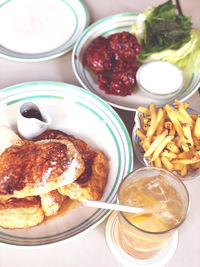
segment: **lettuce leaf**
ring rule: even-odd
[[[185,44],[180,48],[176,50],[168,49],[164,50],[161,52],[151,54],[151,55],[144,60],[137,59],[142,63],[144,63],[157,60],[161,60],[170,62],[177,65],[180,68],[185,72],[191,73],[200,70],[200,31],[197,29],[192,29],[191,32],[191,37],[190,41]]]
[[[186,73],[190,73],[195,72],[200,70],[200,30],[196,29],[190,29],[190,36],[185,39],[185,43],[181,44],[180,42],[175,49],[176,45],[167,47],[157,51],[149,53],[148,56],[138,56],[137,58],[140,63],[144,63],[157,60],[161,60],[170,62],[177,65],[180,68]],[[137,20],[132,26],[132,30],[138,39],[138,41],[142,44],[146,34],[146,30],[145,21],[149,19],[155,11],[156,8],[150,7],[144,12],[139,15]],[[166,11],[163,10],[163,16],[167,16],[167,8]],[[171,11],[170,16],[173,12]],[[186,25],[188,23],[185,21]]]
[[[188,18],[182,15],[178,15],[176,5],[172,5],[172,0],[168,0],[167,2],[155,8],[148,9],[147,11],[143,13],[143,22],[140,17],[138,21],[132,26],[132,30],[137,29],[142,26],[143,34],[139,37],[139,41],[142,46],[142,50],[139,57],[142,61],[153,53],[159,52],[168,49],[178,49],[184,44],[190,41],[190,32],[192,27],[191,18]]]

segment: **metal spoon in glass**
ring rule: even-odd
[[[136,213],[141,213],[145,211],[143,210],[145,209],[131,206],[117,204],[104,202],[100,201],[88,200],[84,200],[82,203],[84,206],[97,208],[113,210],[121,211],[125,212]]]

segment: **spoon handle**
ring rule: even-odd
[[[85,206],[90,207],[100,208],[105,209],[121,211],[125,212],[136,213],[140,213],[144,212],[144,210],[143,208],[139,208],[131,206],[122,205],[111,203],[104,202],[100,201],[86,200],[84,200],[83,203]]]

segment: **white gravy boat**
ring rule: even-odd
[[[18,108],[17,113],[17,125],[18,131],[21,136],[22,137],[26,139],[31,139],[39,135],[47,129],[50,125],[52,121],[51,117],[37,104],[33,102],[29,101],[31,102],[25,102],[21,104]]]

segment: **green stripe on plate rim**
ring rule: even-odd
[[[118,122],[123,130],[123,132],[125,135],[128,146],[129,156],[128,172],[132,171],[133,157],[132,148],[130,140],[130,138],[124,125],[120,118],[118,116],[110,106],[98,97],[83,89],[78,87],[66,84],[57,83],[49,82],[32,82],[34,83],[30,83],[18,85],[4,89],[1,91],[4,93],[23,87],[48,84],[70,88],[76,88],[83,93],[90,95],[91,95],[105,107],[109,110]],[[58,236],[61,234],[57,234],[50,236],[35,238],[31,238],[12,236],[8,234],[2,233],[0,233],[6,236],[22,240],[31,240],[44,239],[50,237]],[[62,234],[64,234],[75,229],[79,227],[87,222],[98,213],[100,209],[98,209],[95,213],[91,215],[88,219],[81,223],[77,226],[61,233]],[[106,200],[107,201],[111,196],[114,191],[114,190],[119,179],[119,174],[120,172],[118,168],[117,178],[113,187],[109,195]],[[11,101],[6,104],[10,105],[13,104],[13,103],[28,99],[30,99],[34,96],[27,96],[29,97],[24,97],[17,100],[19,101]],[[39,95],[33,97],[35,98],[44,97],[48,97],[53,98],[55,97],[51,95]],[[95,224],[103,218],[103,217],[110,211],[106,212],[92,224],[92,225]],[[112,136],[114,136],[115,143],[117,144],[118,153],[120,156],[119,149],[116,138],[113,132],[112,131]],[[54,96],[58,99],[60,99],[64,100],[63,96],[62,98],[61,98],[57,96]],[[83,230],[79,232],[81,232],[91,227],[91,224],[90,226]],[[106,126],[111,130],[108,126],[108,123]],[[55,242],[61,241],[59,240],[57,241],[52,241]],[[24,245],[28,247],[28,244]],[[88,107],[84,105],[84,106],[88,108]],[[90,109],[90,111],[94,111]],[[45,244],[41,244],[39,245],[43,245]],[[102,119],[99,115],[98,116]],[[73,236],[76,235],[75,233]],[[65,237],[62,238],[65,239]],[[121,156],[120,159],[121,161]],[[121,168],[121,163],[120,166]]]
[[[13,104],[19,102],[27,100],[31,98],[31,99],[40,98],[51,98],[64,100],[64,97],[59,96],[45,95],[36,95],[38,96],[25,97],[11,101],[5,104],[8,106]]]
[[[58,55],[66,52],[70,50],[74,45],[76,41],[74,41],[72,45],[57,52],[55,51],[59,49],[59,47],[56,48],[50,51],[44,52],[49,54],[45,56],[39,56],[31,57],[31,54],[27,54],[28,57],[24,57],[23,54],[24,53],[20,53],[7,49],[7,51],[12,53],[16,53],[20,54],[18,56],[10,55],[4,52],[0,52],[7,57],[18,58],[25,60],[38,60],[43,58],[54,57]],[[70,38],[69,38],[67,42],[60,46],[61,47],[65,45],[73,38],[78,27],[78,18],[76,13],[74,9],[67,1],[68,0],[60,0],[70,7],[75,16],[76,21],[76,25],[74,30]],[[81,4],[85,14],[85,24],[83,28],[84,29],[86,28],[89,22],[89,17],[88,12],[86,7],[82,1],[77,1]],[[14,1],[12,0],[8,0],[6,1],[0,5],[0,9],[2,7],[9,2]],[[6,47],[5,48],[6,50]]]
[[[100,35],[104,36],[114,31],[122,29],[131,29],[131,25],[127,26],[121,26],[114,28],[111,30],[109,30],[105,32],[102,34]]]
[[[200,73],[196,73],[196,75],[199,75],[195,77],[195,73],[192,73],[190,80],[187,85],[185,89],[181,92],[180,93],[176,98],[179,99],[183,96],[183,98],[187,96],[185,95],[184,97],[184,95],[187,91],[187,94],[191,93],[193,90],[193,88],[199,89],[198,88],[199,83],[200,85],[200,78],[197,77],[200,75]],[[194,86],[193,84],[192,88],[191,86],[193,82],[196,82]],[[197,82],[196,80],[197,78]],[[190,87],[190,91],[189,89]]]

